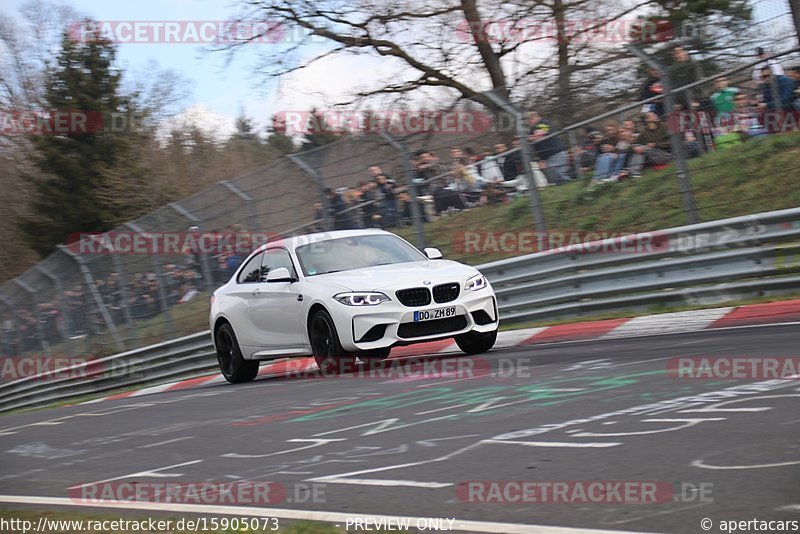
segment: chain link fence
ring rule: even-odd
[[[419,246],[438,246],[449,257],[475,264],[569,244],[576,234],[581,239],[662,229],[666,227],[800,205],[800,195],[794,182],[800,150],[797,107],[785,93],[785,77],[762,78],[762,60],[746,56],[730,59],[725,70],[706,77],[682,78],[640,49],[630,51],[653,70],[653,95],[645,100],[636,96],[617,109],[595,110],[591,118],[557,116],[558,109],[502,102],[510,113],[495,115],[492,127],[453,132],[365,132],[319,148],[287,156],[262,169],[220,183],[103,234],[67,244],[0,289],[0,351],[4,357],[33,356],[87,358],[133,349],[207,328],[208,295],[227,280],[250,251],[270,238],[331,229],[381,227],[397,233]],[[798,48],[787,48],[770,56],[786,70],[800,63]]]

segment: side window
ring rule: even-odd
[[[252,257],[246,264],[239,274],[237,280],[238,283],[253,283],[262,281],[262,262],[264,256],[263,252]],[[264,271],[263,276],[267,276]]]
[[[266,250],[264,262],[264,276],[265,278],[270,271],[281,267],[286,268],[293,277],[297,278],[296,272],[295,270],[289,254],[285,249],[279,248]]]

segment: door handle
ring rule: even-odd
[[[260,288],[257,287],[252,290],[252,295],[254,296],[256,296],[260,295]]]

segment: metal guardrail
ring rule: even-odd
[[[795,274],[800,273],[800,208],[796,208],[721,220],[557,249],[489,263],[479,267],[491,282],[496,292],[501,319],[508,323],[567,317],[588,313],[626,311],[666,304],[710,304],[800,288]],[[612,251],[623,246],[635,249],[640,244],[642,250]]]
[[[507,323],[561,318],[599,312],[624,312],[670,304],[718,304],[757,295],[777,294],[800,290],[800,207],[720,220],[540,252],[477,266],[491,282],[497,294],[501,320]],[[67,367],[47,376],[32,376],[0,385],[0,412],[77,398],[103,392],[180,377],[187,378],[216,368],[216,359],[208,330],[189,336]]]
[[[100,393],[148,383],[154,383],[168,379],[183,378],[213,370],[218,366],[209,331],[206,331],[141,348],[63,367],[53,372],[30,376],[0,385],[0,412],[49,403],[62,402]]]

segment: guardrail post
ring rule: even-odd
[[[164,275],[160,258],[158,254],[151,254],[151,264],[154,270],[158,284],[159,303],[161,311],[164,315],[165,319],[165,324],[168,331],[168,335],[174,335],[175,331],[174,323],[170,309],[172,308],[167,301],[167,296],[164,285]],[[146,234],[145,230],[132,221],[124,224],[135,232],[141,234]]]
[[[414,225],[418,248],[422,251],[426,246],[426,238],[422,220],[422,210],[419,204],[416,187],[414,180],[414,171],[411,165],[411,156],[404,144],[394,138],[385,131],[381,129],[378,133],[394,148],[400,152],[403,160],[403,165],[407,176],[411,202],[411,213],[414,220]]]
[[[318,193],[322,207],[323,225],[323,229],[327,231],[331,230],[333,226],[328,213],[328,203],[327,196],[324,192],[325,187],[324,182],[324,178],[312,167],[295,154],[288,154],[286,157],[293,163],[299,167],[310,176],[312,177],[317,185]]]
[[[125,346],[102,298],[97,288],[92,275],[84,259],[79,255],[73,252],[63,245],[57,245],[57,249],[69,257],[76,261],[83,276],[86,285],[106,325],[111,333],[118,351],[125,351]]]
[[[215,288],[214,282],[211,276],[211,272],[208,263],[207,253],[198,249],[197,254],[200,264],[206,288],[209,292],[213,292]],[[169,203],[170,207],[182,216],[189,220],[194,225],[199,227],[202,221],[192,213],[177,202]]]

